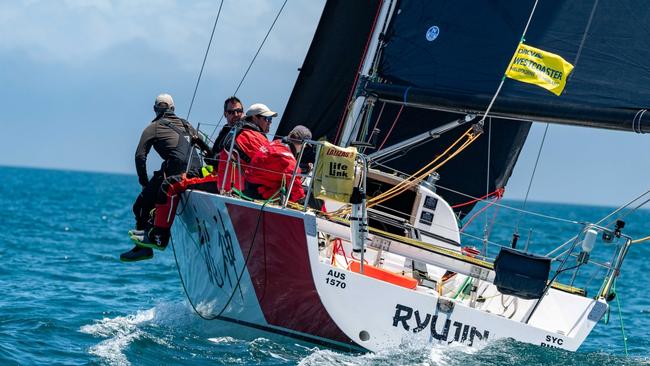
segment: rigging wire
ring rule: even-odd
[[[562,222],[573,224],[581,224],[580,222],[563,218],[542,214],[533,211],[529,211],[498,203],[493,205],[500,207],[511,210],[525,213],[525,214]],[[476,197],[444,186],[436,182],[436,187],[477,201],[487,201],[487,198]],[[388,166],[381,163],[375,163],[378,165],[384,167],[404,176],[408,176],[409,175],[396,169]],[[650,193],[650,189],[649,191],[645,193]]]
[[[606,220],[618,213],[640,199],[644,196],[650,193],[650,190],[646,190],[646,191],[636,197],[624,205],[618,208],[595,223],[596,225],[600,225]],[[577,236],[577,235],[570,238],[562,244],[554,249],[550,252],[545,255],[550,256],[557,252],[566,246],[574,240]],[[648,198],[630,211],[618,217],[617,219],[622,219],[646,204],[646,203],[650,202],[650,198]],[[612,221],[607,224],[603,226],[611,225]]]
[[[575,58],[574,59],[573,63],[574,67],[576,67],[579,59],[580,58],[587,35],[591,26],[596,9],[598,6],[598,0],[594,0],[594,5],[591,12],[582,38]],[[574,73],[570,73],[570,74],[567,79],[567,82],[572,79]]]
[[[248,66],[244,74],[238,84],[233,94],[231,95],[236,95],[246,78],[254,63],[275,25],[284,8],[288,0],[285,0],[282,5],[275,17],[266,34],[258,48],[256,52]],[[219,126],[223,118],[222,114],[216,125]],[[211,135],[211,138],[217,130],[216,126]]]
[[[530,191],[535,175],[536,171],[547,134],[549,127],[549,123],[546,123],[545,129],[543,135],[538,152],[534,167],[527,189],[522,209],[525,210]],[[573,61],[573,65],[576,66],[581,55],[586,38],[592,23],[595,12],[598,5],[598,0],[596,0],[593,7],[579,46],[576,56]],[[521,217],[520,213],[517,217],[514,234],[518,234],[518,230]],[[569,75],[569,78],[573,77],[573,73]]]
[[[197,92],[202,76],[205,65],[213,39],[217,24],[219,19],[223,4],[224,0],[221,0],[216,17],[214,23],[208,44],[205,53],[203,60],[198,77],[196,83],[191,101],[186,118],[189,119],[195,99]]]
[[[387,141],[402,113],[404,108],[404,104],[402,104],[390,128],[379,147],[378,146],[377,151],[382,149],[385,144]]]
[[[492,120],[490,116],[487,126],[488,132],[487,150],[486,185],[486,194],[489,194],[490,190],[490,173],[491,151],[491,136],[492,138],[491,124]],[[483,255],[487,257],[488,252],[488,225],[489,219],[487,213],[488,208],[493,205],[489,204],[484,207],[485,215],[484,233],[483,246]],[[468,221],[463,228],[463,229],[467,227],[471,221]],[[493,203],[499,199],[497,198]]]
[[[382,116],[386,105],[386,102],[382,102],[382,105],[374,125],[370,131],[370,134],[366,141],[367,143],[371,143],[373,140],[375,133],[379,133],[380,132],[376,129]],[[364,146],[362,153],[365,153],[366,148]]]
[[[483,125],[483,124],[491,109],[505,82],[506,78],[505,74],[504,74],[498,87],[485,112],[478,124]],[[518,46],[524,42],[525,36],[531,22],[539,0],[536,0],[534,4],[523,32],[521,37]]]
[[[547,134],[549,127],[549,123],[546,123],[544,132],[537,156],[532,174],[529,182],[524,201],[522,208],[525,210],[530,191],[535,175],[536,171]],[[586,38],[592,23],[595,12],[598,5],[598,0],[596,0],[592,9],[584,32],[575,58],[574,57],[573,65],[576,66],[581,55]],[[518,215],[515,227],[514,235],[518,234],[518,229],[521,216],[522,215]],[[568,77],[570,78],[574,75],[572,74]]]
[[[262,48],[271,32],[275,25],[285,6],[288,0],[285,0],[282,5],[272,23],[261,43],[256,52],[247,69],[234,92],[233,95],[236,95],[253,65]]]
[[[540,145],[538,151],[536,159],[532,173],[530,178],[525,197],[524,202],[522,206],[522,210],[526,209],[527,202],[532,184],[535,176],[536,170],[537,169],[541,154],[545,141],[549,127],[549,123],[546,123],[546,125]],[[518,230],[521,217],[521,214],[518,214],[515,226],[514,235],[518,234]]]

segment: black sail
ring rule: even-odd
[[[286,135],[295,124],[304,124],[312,130],[314,139],[325,139],[334,143],[350,94],[354,89],[357,72],[381,2],[328,0],[311,45],[277,131],[277,135]],[[467,150],[446,164],[439,172],[441,176],[440,187],[464,193],[460,195],[444,189],[437,191],[452,205],[468,201],[467,195],[476,197],[505,186],[525,141],[530,127],[530,122],[493,120],[486,128],[486,137],[491,131],[490,161],[488,170],[488,138],[482,137]],[[406,107],[383,146],[388,146],[458,118],[458,115],[434,110]],[[466,129],[461,127],[442,135],[439,139],[421,145],[385,164],[390,167],[409,174],[416,171],[449,146]],[[381,101],[374,108],[373,116],[369,124],[380,129],[379,142],[383,141],[393,123],[399,109],[399,105],[386,104],[378,122]],[[398,55],[388,52],[381,63],[382,72],[387,72],[387,61],[396,68],[399,63],[409,64],[413,55]],[[397,10],[394,14],[389,30],[390,40],[385,50],[392,50],[392,41],[400,38],[401,29],[393,24],[402,10]],[[407,86],[415,85],[422,76],[415,74],[413,80],[393,78],[394,85]],[[474,205],[467,205],[456,210],[461,216],[470,211]],[[368,136],[355,136],[352,140],[365,140]],[[422,5],[428,2],[412,2]]]
[[[334,141],[350,95],[353,90],[356,77],[381,1],[377,0],[352,1],[346,0],[328,0],[325,6],[314,37],[283,115],[276,134],[284,136],[298,123],[310,128],[315,139],[325,138],[330,141]]]
[[[531,122],[507,120],[493,118],[486,120],[483,135],[476,140],[465,150],[442,166],[437,172],[440,176],[437,192],[452,206],[470,201],[472,197],[479,197],[505,187],[525,142],[531,125]],[[458,114],[410,107],[404,107],[396,122],[400,105],[388,104],[382,105],[380,101],[374,110],[372,122],[380,131],[377,145],[389,146],[459,118]],[[443,134],[438,138],[420,145],[384,164],[406,174],[414,173],[444,151],[471,126],[463,125]],[[454,209],[461,218],[473,208],[474,203]],[[389,134],[388,133],[393,125],[395,126]]]
[[[505,117],[638,132],[650,132],[650,115],[644,112],[650,102],[650,38],[646,27],[650,22],[650,8],[644,0],[595,0],[591,1],[539,1],[525,38],[526,44],[561,56],[575,67],[561,96],[556,96],[539,87],[507,79],[490,115]],[[406,0],[400,2],[389,31],[380,67],[380,75],[385,82],[366,83],[366,90],[382,98],[446,110],[467,111],[485,111],[514,53],[535,1],[488,0],[484,1],[458,0]]]

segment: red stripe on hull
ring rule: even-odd
[[[334,322],[322,304],[314,283],[308,255],[306,235],[302,219],[269,212],[261,212],[256,209],[230,204],[226,204],[244,257],[249,256],[247,267],[254,286],[258,300],[266,320],[269,324],[341,342],[355,344],[352,340],[344,334]],[[248,256],[253,239],[252,252]]]

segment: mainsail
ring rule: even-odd
[[[542,1],[538,3],[526,35],[526,44],[560,55],[575,66],[563,94],[557,97],[545,90],[507,79],[491,111],[492,116],[551,122],[637,132],[650,132],[650,116],[645,112],[650,100],[650,67],[647,62],[650,57],[650,39],[647,35],[647,25],[650,20],[650,9],[645,1],[594,0],[590,1]],[[456,111],[485,111],[514,53],[535,1],[489,1],[452,0],[446,1],[400,1],[390,26],[379,72],[384,81],[365,84],[366,90],[384,99],[432,108]]]

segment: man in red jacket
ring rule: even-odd
[[[278,194],[283,185],[288,188],[291,184],[291,178],[295,168],[298,163],[296,159],[302,148],[302,142],[306,140],[310,140],[312,136],[311,132],[306,126],[298,125],[292,129],[286,138],[279,140],[275,140],[268,145],[260,148],[258,153],[254,155],[246,172],[246,194],[253,198],[257,198],[268,199]],[[303,199],[305,195],[302,185],[302,180],[296,176],[289,196],[289,200],[297,202]],[[296,172],[300,175],[301,171],[299,167]]]

